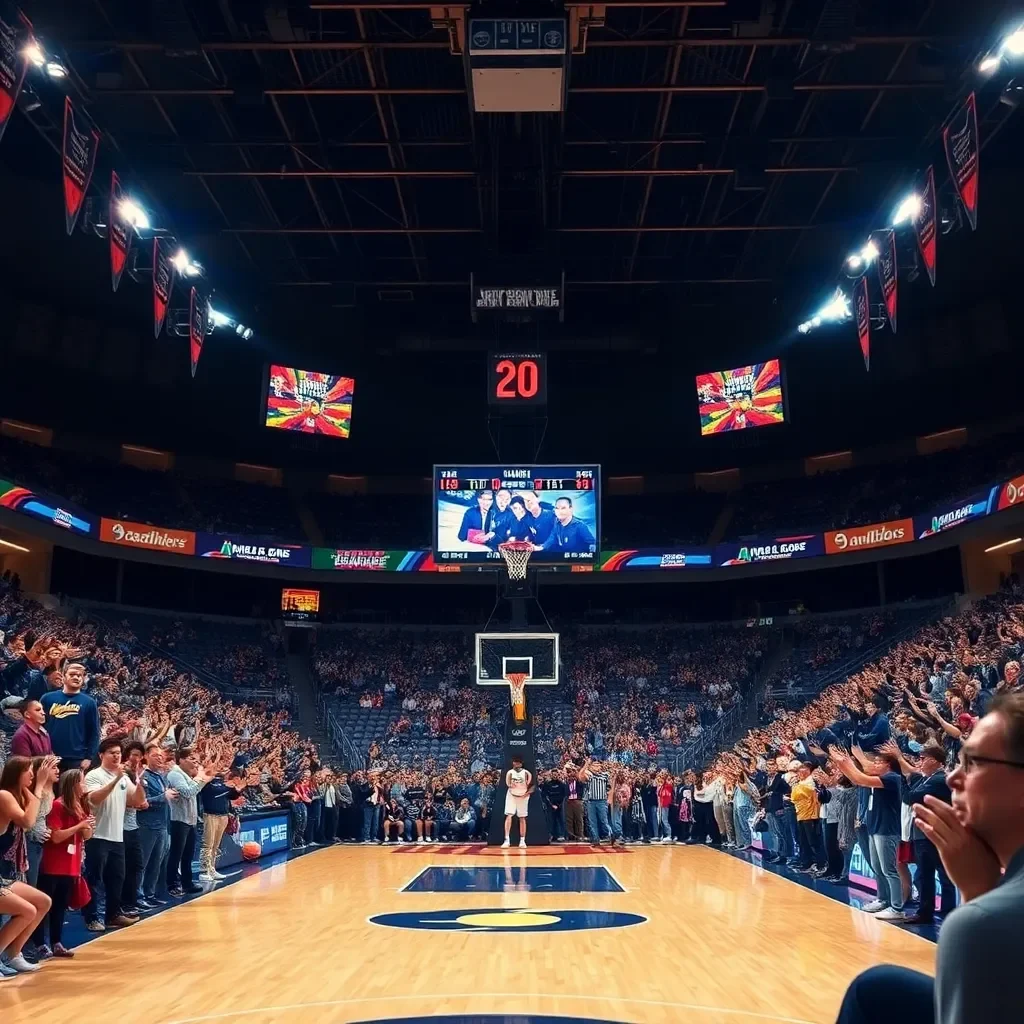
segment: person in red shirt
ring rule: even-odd
[[[10,750],[12,755],[32,758],[52,754],[51,740],[44,726],[46,715],[41,703],[33,699],[24,702],[21,706],[23,721],[12,737]]]
[[[58,786],[58,795],[47,817],[50,836],[43,849],[38,887],[52,900],[50,910],[32,937],[38,950],[44,951],[44,925],[48,924],[52,953],[54,957],[70,958],[75,955],[62,944],[62,932],[65,914],[81,873],[84,842],[91,837],[96,822],[86,798],[83,772],[77,768],[62,773]]]
[[[672,830],[670,820],[670,808],[673,802],[674,794],[674,784],[671,776],[666,773],[662,775],[657,793],[658,805],[658,813],[657,822],[654,829],[654,840],[658,841],[660,835],[662,842],[670,842],[672,838]]]

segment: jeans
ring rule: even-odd
[[[800,840],[795,808],[791,802],[785,805],[785,815],[784,819],[789,832],[792,853],[790,854],[791,858],[796,856]]]
[[[769,828],[776,841],[776,853],[778,857],[788,860],[794,856],[794,849],[784,811],[778,812],[768,812],[767,817]]]
[[[379,832],[381,819],[381,806],[368,803],[364,803],[362,809],[362,830],[361,837],[364,842],[377,838],[377,833]]]
[[[322,807],[323,802],[321,798],[316,798],[307,806],[308,821],[307,819],[306,840],[307,843],[322,843],[322,838],[321,829]]]
[[[669,822],[669,807],[658,806],[656,809],[656,818],[653,824],[652,832],[653,832],[652,838],[656,840],[663,837],[671,837],[671,826]]]
[[[618,840],[623,838],[623,830],[622,825],[623,813],[623,809],[616,805],[612,805],[609,810],[610,812],[610,825],[613,837]]]
[[[807,868],[813,865],[819,868],[827,867],[821,840],[821,827],[820,820],[816,818],[806,820],[799,821],[800,837],[801,867]]]
[[[194,881],[192,873],[192,866],[195,850],[195,826],[184,822],[171,820],[171,845],[167,865],[167,889],[180,888],[187,890],[194,887]]]
[[[734,800],[733,807],[735,838],[736,843],[741,847],[750,847],[752,840],[752,835],[749,823],[752,811],[752,805],[748,799],[738,799]]]
[[[109,924],[122,913],[120,901],[124,877],[125,859],[123,843],[94,838],[86,842],[85,876],[90,888],[91,899],[83,910],[83,916],[86,922],[98,921],[100,913],[98,900],[105,895],[105,921]]]
[[[43,845],[28,839],[26,841],[28,864],[28,871],[26,876],[28,885],[34,888],[38,888],[37,882],[39,875],[39,868],[42,856],[43,849]]]
[[[160,870],[167,832],[164,828],[156,829],[140,827],[138,831],[141,847],[141,856],[142,890],[145,897],[151,899],[156,897],[161,876]]]
[[[916,862],[918,867],[916,879],[920,900],[918,913],[920,917],[930,919],[934,916],[935,896],[935,875],[938,871],[941,888],[941,914],[947,914],[956,908],[956,891],[933,843],[929,840],[921,838],[913,841]]]
[[[121,901],[122,907],[135,908],[138,895],[138,890],[142,872],[142,852],[140,830],[137,828],[133,830],[125,830],[123,834],[125,857],[125,874],[122,888]]]
[[[931,977],[907,968],[890,965],[879,965],[862,972],[849,984],[835,1024],[934,1024],[934,983]]]
[[[294,801],[292,806],[293,832],[292,847],[299,847],[305,845],[307,840],[306,831],[308,816],[307,805],[300,801]]]
[[[597,800],[589,799],[585,801],[586,818],[592,842],[598,842],[605,838],[610,838],[612,834],[608,811],[608,805],[606,800]]]
[[[566,835],[566,813],[565,804],[564,802],[553,808],[549,808],[550,814],[550,826],[551,838],[556,839],[564,839]]]
[[[869,839],[872,856],[871,866],[876,878],[879,900],[897,910],[902,910],[904,905],[902,884],[897,871],[897,855],[899,844],[899,836],[870,835]]]

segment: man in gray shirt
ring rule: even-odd
[[[949,914],[940,933],[935,981],[917,971],[885,965],[868,970],[853,981],[847,992],[836,1024],[925,1024],[991,1024],[1024,1020],[1024,987],[1017,983],[1020,959],[1020,940],[1024,933],[1024,691],[997,696],[962,747],[959,766],[948,776],[952,807],[931,795],[914,808],[917,827],[934,843],[951,879],[960,891],[965,905]]]

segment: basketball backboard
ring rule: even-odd
[[[510,673],[525,673],[528,682],[533,685],[557,685],[559,681],[559,635],[552,633],[513,632],[509,633],[476,633],[475,640],[476,681],[478,685],[495,685],[508,686],[507,679]]]

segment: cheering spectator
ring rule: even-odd
[[[20,707],[23,721],[12,738],[10,748],[13,755],[28,757],[44,756],[53,752],[49,735],[44,726],[46,714],[40,701],[36,699],[27,699]]]
[[[202,886],[195,885],[192,874],[192,866],[195,850],[195,837],[198,814],[196,797],[213,776],[206,768],[201,766],[192,748],[182,747],[175,752],[175,764],[167,774],[167,785],[178,793],[178,798],[170,804],[170,834],[171,842],[167,865],[167,886],[169,894],[175,898],[203,892]]]
[[[65,667],[63,674],[63,688],[59,691],[52,691],[42,695],[40,702],[46,714],[47,727],[53,750],[61,758],[61,772],[73,767],[88,770],[97,759],[100,737],[100,721],[97,703],[89,694],[82,692],[87,668],[80,662],[73,662]]]

